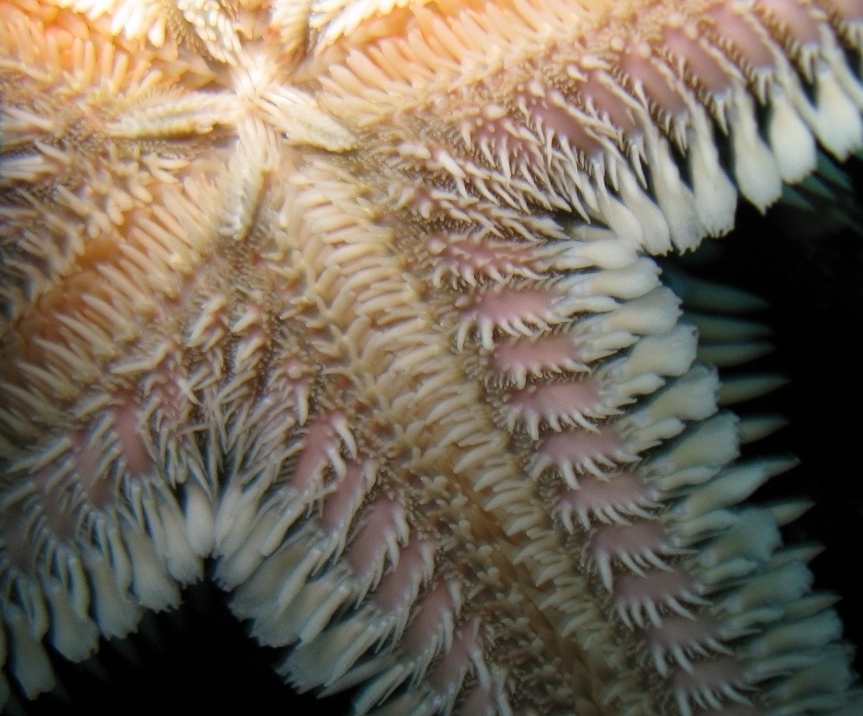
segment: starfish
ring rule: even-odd
[[[765,349],[756,323],[714,316],[753,307],[748,295],[662,274],[657,256],[688,251],[733,229],[739,196],[763,212],[792,184],[800,196],[815,189],[811,175],[863,147],[863,87],[857,75],[863,41],[863,6],[852,0],[592,2],[569,0],[0,0],[0,302],[0,639],[6,667],[0,690],[33,698],[55,684],[48,652],[79,662],[94,653],[99,639],[129,635],[145,611],[176,607],[181,587],[211,576],[259,643],[286,649],[277,671],[297,690],[331,694],[355,688],[354,712],[388,714],[700,714],[859,713],[861,698],[831,596],[811,591],[810,546],[783,546],[780,529],[805,511],[805,502],[746,503],[763,482],[795,465],[788,458],[741,458],[741,446],[776,429],[775,420],[740,419],[725,407],[770,388],[770,380],[720,379],[716,368],[745,362]],[[684,316],[675,290],[703,314]]]

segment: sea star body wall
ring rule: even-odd
[[[0,385],[0,593],[7,672],[27,697],[52,687],[47,645],[73,661],[92,654],[99,635],[120,636],[135,628],[142,609],[170,608],[213,556],[214,576],[261,643],[290,647],[280,670],[295,687],[333,692],[359,685],[355,708],[382,713],[851,713],[860,706],[831,598],[811,591],[810,548],[782,547],[779,528],[802,511],[802,503],[738,506],[768,478],[792,464],[783,458],[738,462],[739,445],[770,428],[719,409],[740,386],[721,386],[714,369],[697,360],[698,338],[652,258],[732,230],[738,193],[762,211],[815,169],[821,150],[841,159],[863,144],[863,91],[854,65],[863,42],[863,5],[839,0],[663,3],[519,2],[204,2],[4,0],[0,24],[2,381]]]

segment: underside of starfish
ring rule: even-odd
[[[208,576],[230,595],[230,607],[261,644],[285,649],[277,670],[295,689],[327,695],[354,689],[353,709],[360,714],[854,714],[863,704],[832,596],[812,589],[812,545],[784,545],[780,530],[808,508],[805,500],[746,502],[770,478],[794,466],[793,458],[741,457],[741,447],[774,431],[777,420],[739,417],[727,408],[773,387],[772,379],[718,375],[766,351],[762,326],[735,315],[757,306],[750,296],[660,269],[659,257],[687,252],[733,229],[739,197],[762,212],[783,197],[800,204],[822,200],[841,160],[863,147],[863,3],[858,0],[715,0],[620,2],[560,0],[0,0],[0,664],[0,695],[33,698],[55,685],[48,652],[80,662],[106,639],[135,631],[143,612],[176,607],[182,587]]]

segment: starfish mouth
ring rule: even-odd
[[[275,670],[295,688],[326,696],[353,689],[357,714],[666,714],[849,712],[861,704],[857,678],[830,596],[813,590],[809,564],[818,548],[782,541],[810,503],[768,495],[797,460],[769,455],[779,419],[761,416],[760,400],[785,379],[760,372],[770,341],[750,294],[706,283],[682,264],[746,221],[740,202],[763,214],[778,201],[814,212],[820,224],[849,222],[847,178],[836,165],[863,147],[863,5],[849,0],[701,0],[612,4],[543,0],[376,2],[213,0],[189,3],[0,0],[0,221],[0,699],[38,696],[55,682],[49,651],[76,662],[136,628],[145,611],[176,608],[186,587],[205,576],[230,594],[229,607],[260,643],[285,650]],[[810,356],[802,384],[824,392],[830,357],[800,324],[803,308],[794,311],[787,355]],[[818,420],[829,432],[816,440],[810,416],[798,421],[809,445],[828,452],[848,421],[819,395]],[[757,243],[758,228],[738,230],[728,243]],[[775,273],[780,260],[738,272]]]

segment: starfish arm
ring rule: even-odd
[[[180,587],[201,578],[205,561],[259,642],[289,648],[279,670],[296,689],[331,693],[360,685],[354,706],[359,713],[712,713],[727,707],[746,714],[854,709],[853,673],[829,601],[812,594],[807,549],[782,547],[778,528],[799,514],[801,505],[740,506],[764,481],[794,465],[787,459],[738,460],[741,442],[765,431],[724,408],[774,385],[769,379],[721,383],[716,370],[696,360],[699,340],[653,258],[730,231],[739,194],[762,211],[815,169],[823,150],[842,160],[863,143],[863,91],[847,58],[861,49],[859,22],[850,4],[762,3],[745,13],[731,2],[651,3],[500,2],[492,3],[89,2],[30,3],[0,2],[0,194],[3,324],[0,330],[0,635],[9,646],[5,669],[28,698],[52,687],[46,643],[73,661],[92,654],[99,634],[118,637],[134,629],[143,610],[176,606]],[[726,342],[712,357],[730,365],[759,350],[757,326],[701,319]],[[707,312],[721,313],[734,301],[700,288]]]

